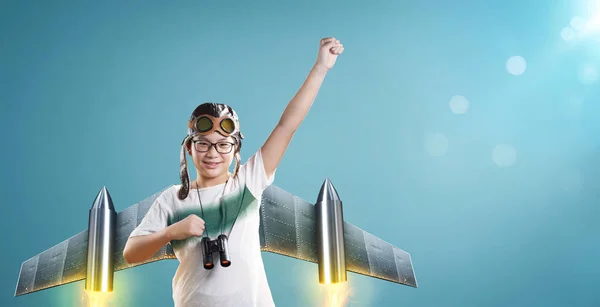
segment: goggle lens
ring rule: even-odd
[[[233,121],[233,120],[227,118],[223,120],[220,125],[224,132],[225,131],[227,133],[232,133],[235,129],[235,125]]]
[[[202,117],[198,119],[196,123],[196,127],[199,132],[204,132],[209,131],[212,127],[212,122],[209,118],[205,117]]]

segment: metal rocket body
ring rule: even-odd
[[[326,179],[322,186],[315,204],[317,227],[318,261],[319,275],[319,282],[322,284],[333,284],[347,281],[347,277],[345,259],[344,232],[344,223],[342,207],[342,203],[336,190],[330,181]]]
[[[117,215],[110,195],[104,186],[97,196],[89,212],[88,237],[87,270],[85,288],[88,291],[103,292],[111,292],[113,289],[114,265],[114,255]]]

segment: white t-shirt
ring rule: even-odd
[[[274,175],[267,179],[262,159],[261,150],[259,150],[240,167],[237,176],[230,178],[227,183],[207,188],[191,189],[187,198],[182,201],[178,199],[177,193],[181,185],[173,185],[163,192],[155,201],[137,228],[131,233],[129,237],[151,234],[185,218],[190,214],[195,214],[204,219],[206,224],[205,233],[212,240],[216,239],[222,232],[228,236],[228,246],[231,265],[227,267],[221,267],[218,253],[213,254],[214,269],[206,270],[203,266],[203,256],[199,237],[192,237],[182,241],[170,241],[176,256],[180,263],[172,281],[174,307],[219,306],[268,307],[275,306],[267,280],[262,259],[259,236],[260,213],[260,202],[263,191],[274,181]],[[198,197],[200,193],[202,210]],[[224,216],[224,227],[222,221]]]

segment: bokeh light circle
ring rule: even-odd
[[[463,114],[467,112],[469,108],[469,102],[467,98],[463,96],[459,95],[456,95],[451,98],[449,102],[450,109],[451,109],[453,113],[458,114]]]
[[[501,167],[506,167],[510,166],[514,164],[516,160],[516,150],[511,145],[505,144],[499,144],[493,149],[492,156],[494,163]]]
[[[511,56],[507,61],[506,66],[507,70],[510,74],[518,76],[519,75],[523,74],[525,71],[527,66],[526,62],[524,58],[520,56]]]

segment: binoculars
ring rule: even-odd
[[[220,259],[220,263],[222,267],[227,267],[231,265],[231,262],[229,256],[227,242],[228,244],[228,239],[226,235],[220,234],[216,240],[211,240],[207,237],[202,238],[201,242],[202,252],[204,260],[204,268],[208,270],[214,268],[213,255],[214,253],[218,252]]]

